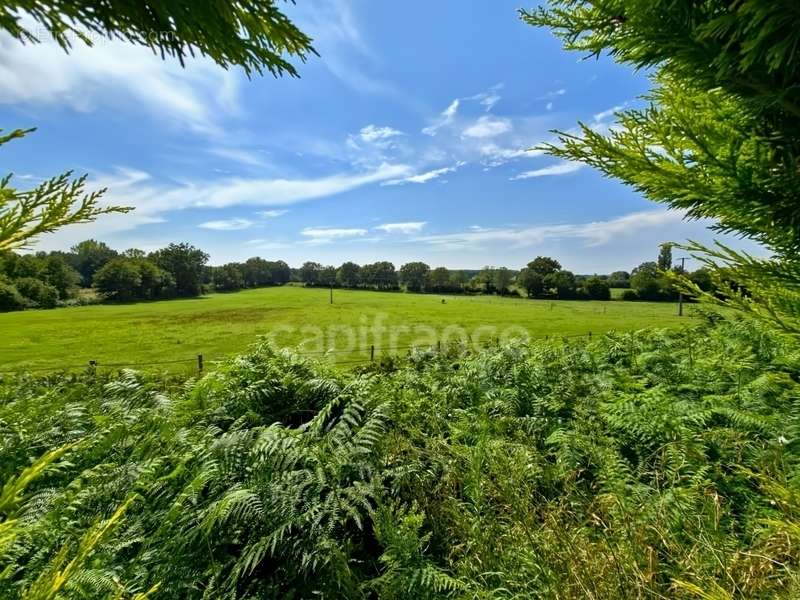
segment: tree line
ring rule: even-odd
[[[135,248],[119,252],[96,240],[87,240],[75,245],[67,252],[60,251],[19,254],[9,251],[0,253],[0,310],[21,310],[27,308],[48,308],[88,302],[149,300],[197,296],[209,291],[225,292],[297,282],[309,287],[330,287],[423,293],[467,294],[491,294],[537,298],[610,300],[612,288],[623,288],[622,300],[676,300],[677,292],[668,274],[672,271],[682,272],[681,267],[672,267],[671,246],[662,245],[657,261],[643,263],[630,272],[619,271],[606,275],[577,275],[566,269],[553,257],[538,256],[520,270],[487,266],[480,270],[433,268],[421,261],[407,262],[398,269],[388,260],[361,265],[348,261],[336,267],[309,261],[294,270],[284,261],[253,257],[243,262],[232,262],[218,266],[208,266],[208,254],[187,243],[172,244],[150,253]],[[712,279],[707,268],[685,274],[704,291],[713,291]],[[97,295],[80,294],[82,289],[93,288]]]
[[[196,296],[204,292],[205,266],[209,258],[206,253],[188,244],[172,244],[150,253],[135,248],[119,252],[96,240],[87,240],[75,245],[68,251],[38,252],[34,254],[19,254],[9,251],[0,253],[0,310],[20,310],[26,308],[49,308],[85,302],[85,295],[80,293],[82,288],[94,288],[99,295],[99,299],[124,301]]]

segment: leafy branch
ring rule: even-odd
[[[133,207],[111,206],[99,206],[98,202],[105,192],[105,188],[90,192],[85,191],[86,175],[73,179],[73,171],[49,179],[32,190],[20,191],[10,186],[12,174],[7,175],[0,179],[0,251],[27,248],[40,235],[52,232],[67,225],[94,221],[98,216],[114,213],[128,213]],[[22,137],[35,129],[22,130],[18,129],[0,137],[0,145]]]

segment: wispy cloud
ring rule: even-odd
[[[259,216],[266,219],[270,219],[279,217],[289,212],[288,209],[274,209],[272,210],[259,211],[257,214]]]
[[[219,116],[239,113],[238,96],[240,74],[220,68],[208,58],[190,59],[185,69],[176,61],[163,61],[148,49],[119,41],[103,41],[92,47],[76,42],[68,55],[55,43],[47,40],[40,44],[24,45],[2,32],[0,42],[0,104],[18,104],[28,106],[66,106],[85,113],[101,106],[146,111],[169,125],[186,127],[205,134],[220,134]]]
[[[422,133],[431,136],[435,136],[439,129],[452,123],[458,110],[460,103],[460,99],[454,99],[448,107],[440,114],[438,118],[433,124],[422,129]]]
[[[592,115],[595,122],[601,122],[611,117],[616,113],[622,110],[626,107],[628,103],[626,102],[621,105],[618,105],[608,109]]]
[[[564,175],[576,172],[584,167],[583,163],[571,162],[564,162],[561,163],[538,169],[523,172],[511,178],[511,180],[519,180],[531,178],[536,178],[550,176],[555,176]]]
[[[309,238],[307,243],[314,244],[325,244],[338,240],[358,238],[365,236],[368,232],[365,228],[337,228],[315,227],[307,227],[300,232],[302,236]]]
[[[200,207],[222,208],[243,205],[254,205],[279,207],[331,196],[364,186],[407,175],[411,169],[405,165],[382,164],[375,169],[358,173],[342,173],[316,178],[298,178],[294,179],[229,177],[209,181],[196,179],[179,183],[157,182],[147,173],[139,171],[126,171],[98,178],[98,182],[109,188],[105,201],[131,205],[137,208],[136,214],[148,215]]]
[[[320,0],[312,4],[300,3],[295,7],[289,7],[288,12],[299,27],[313,38],[313,44],[324,58],[321,63],[330,73],[345,85],[359,93],[397,96],[398,92],[393,85],[380,76],[380,61],[361,33],[362,27],[354,13],[352,3],[345,0]]]
[[[483,228],[475,225],[462,232],[417,237],[414,241],[454,250],[499,245],[518,248],[539,245],[547,241],[567,239],[579,239],[588,247],[599,246],[614,242],[617,238],[640,233],[644,230],[657,229],[683,221],[683,214],[677,211],[658,209],[660,210],[636,212],[609,220],[575,224],[557,224],[515,228]]]
[[[208,149],[208,152],[213,155],[229,161],[251,166],[260,167],[268,165],[260,153],[248,149],[217,146]]]
[[[254,222],[250,220],[241,218],[231,218],[233,219],[207,221],[198,225],[198,227],[206,229],[224,231],[244,230],[253,226]]]
[[[382,182],[381,185],[385,186],[402,185],[408,183],[413,183],[422,184],[442,176],[448,173],[454,172],[466,163],[461,161],[452,166],[435,169],[398,179],[393,179]]]
[[[169,213],[197,208],[223,208],[241,205],[275,207],[262,213],[261,218],[274,218],[287,209],[283,207],[316,199],[325,198],[364,186],[404,176],[411,172],[409,166],[384,164],[374,169],[357,173],[342,173],[316,178],[283,179],[227,177],[212,180],[200,179],[188,179],[181,181],[158,180],[145,171],[127,168],[120,168],[111,173],[95,175],[88,181],[91,189],[107,188],[108,192],[101,198],[101,205],[121,205],[135,207],[134,211],[125,215],[117,214],[103,216],[93,223],[76,225],[47,236],[47,247],[67,247],[81,240],[129,230],[166,221]]]
[[[370,124],[360,129],[359,136],[363,142],[370,143],[391,138],[397,136],[402,135],[402,132],[391,127],[387,126],[380,127]]]
[[[423,221],[421,222],[413,222],[391,223],[384,224],[374,227],[374,229],[382,231],[386,233],[398,233],[407,235],[421,232],[427,223]]]
[[[484,160],[484,164],[491,166],[498,166],[514,159],[523,157],[532,158],[543,155],[544,151],[537,148],[513,148],[501,147],[494,143],[488,143],[480,146],[479,151]]]
[[[491,111],[498,102],[502,99],[498,92],[504,87],[504,83],[499,83],[492,86],[486,91],[485,91],[463,99],[477,101],[483,106],[485,111],[487,112]]]
[[[481,139],[495,137],[511,131],[512,127],[511,120],[504,118],[498,118],[485,115],[479,118],[462,132],[462,136]]]
[[[551,100],[557,98],[566,94],[567,90],[565,88],[562,88],[551,91],[549,91],[541,96],[538,97],[537,100]]]

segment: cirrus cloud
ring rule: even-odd
[[[413,222],[391,223],[384,224],[374,227],[374,229],[382,231],[386,233],[394,233],[407,234],[419,233],[425,226],[428,222],[423,221],[421,222]]]
[[[253,226],[254,222],[250,220],[241,218],[234,218],[230,219],[209,221],[199,224],[198,227],[206,229],[222,231],[230,231],[247,229]]]

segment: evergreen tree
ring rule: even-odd
[[[800,235],[800,171],[797,167],[800,146],[800,13],[794,0],[704,0],[550,0],[545,7],[520,13],[532,25],[550,27],[568,49],[591,55],[611,54],[617,61],[652,73],[653,89],[645,96],[646,106],[618,112],[616,125],[607,133],[582,123],[579,133],[562,133],[558,145],[545,145],[551,153],[564,159],[582,161],[626,183],[653,200],[686,212],[692,218],[713,218],[716,230],[737,233],[764,244],[776,254],[773,260],[758,260],[722,246],[709,248],[691,242],[685,247],[708,267],[729,305],[754,313],[785,330],[800,334]],[[704,293],[684,277],[681,284],[700,295]]]

